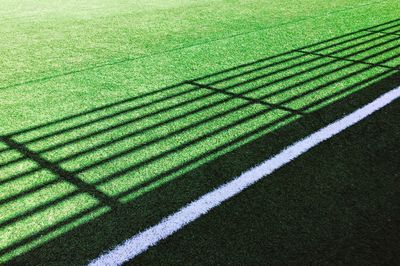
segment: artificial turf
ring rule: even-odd
[[[264,159],[286,145],[360,105],[345,106],[353,96],[368,99],[366,90],[382,91],[398,84],[400,23],[397,12],[400,7],[397,1],[271,1],[117,1],[58,2],[30,0],[21,2],[6,1],[7,11],[0,11],[2,48],[0,71],[1,136],[0,147],[0,262],[44,264],[82,264],[118,243],[256,163],[264,148],[242,149],[260,138],[267,138],[268,152],[262,153]],[[316,163],[308,162],[303,168],[312,170]],[[326,112],[332,105],[336,112]]]
[[[400,159],[397,154],[400,149],[400,126],[397,122],[400,118],[400,100],[396,102],[339,135],[317,147],[288,166],[281,169],[272,176],[262,181],[208,214],[126,265],[138,265],[157,264],[161,256],[163,265],[187,264],[192,265],[279,265],[283,264],[354,265],[396,265],[400,259],[400,202],[399,169]],[[242,148],[241,153],[252,147]],[[256,144],[263,143],[264,139]]]

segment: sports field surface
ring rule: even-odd
[[[344,0],[269,0],[111,0],[2,0],[0,11],[0,265],[224,265],[325,264],[396,265],[400,259],[400,1]]]

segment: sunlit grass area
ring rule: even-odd
[[[380,82],[397,76],[400,70],[400,22],[394,10],[400,6],[396,1],[337,1],[330,3],[319,1],[299,1],[297,9],[291,9],[292,1],[273,1],[269,4],[259,1],[172,1],[98,1],[62,3],[63,9],[51,1],[26,1],[16,3],[10,0],[5,3],[13,12],[0,11],[0,40],[13,39],[13,43],[0,42],[5,52],[0,55],[0,99],[3,127],[0,138],[0,262],[9,263],[24,256],[29,260],[35,258],[34,264],[46,264],[51,254],[34,257],[44,252],[38,249],[70,234],[71,251],[79,248],[85,225],[97,222],[99,235],[116,225],[106,219],[115,213],[129,213],[136,204],[147,204],[146,197],[160,193],[160,188],[190,175],[194,171],[205,167],[262,137],[267,139],[266,146],[283,148],[282,143],[291,137],[278,133],[297,124],[305,131],[328,121],[319,113],[364,92]],[[142,213],[151,213],[151,219],[137,216],[139,221],[126,221],[127,229],[134,223],[147,226],[177,204],[194,198],[184,196],[199,193],[202,188],[194,186],[189,192],[176,186],[172,197],[164,198],[165,206],[157,205],[156,209],[145,209]],[[122,239],[124,234],[117,233],[111,242],[84,246],[77,259],[81,264]],[[321,26],[319,35],[306,37],[307,41],[297,38],[282,37],[279,31],[291,32],[286,23],[317,34],[310,25]],[[381,17],[379,21],[354,15],[354,19],[342,14],[353,8]],[[227,174],[227,179],[245,168],[232,170],[229,162],[220,169]],[[318,25],[315,18],[326,14],[333,17],[324,26]],[[341,29],[328,29],[344,16],[348,24]],[[201,170],[204,179],[219,180],[206,170]],[[276,48],[267,48],[255,45],[261,40]],[[258,151],[250,151],[242,156],[250,160]],[[192,59],[184,58],[185,49],[191,49]],[[264,31],[269,27],[278,28],[277,32]],[[230,48],[233,59],[225,58]],[[339,106],[336,113],[345,113]],[[301,26],[308,18],[313,21]],[[209,188],[217,185],[210,180]]]

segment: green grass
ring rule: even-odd
[[[161,257],[163,265],[189,264],[194,265],[238,265],[281,264],[285,262],[297,264],[345,264],[388,265],[396,264],[400,257],[400,236],[399,225],[400,217],[398,156],[400,131],[398,122],[400,102],[397,101],[366,120],[319,146],[268,178],[222,205],[197,221],[137,258],[130,265],[158,264]],[[244,152],[245,148],[240,150],[236,156]],[[260,147],[260,140],[253,148]]]
[[[396,11],[400,8],[398,1],[336,1],[332,4],[321,1],[272,1],[266,5],[263,1],[116,1],[63,2],[26,0],[21,2],[6,1],[7,11],[0,11],[0,46],[3,52],[0,56],[0,124],[0,262],[68,265],[83,264],[100,253],[154,223],[185,204],[266,158],[285,146],[367,102],[387,90],[399,84],[399,23]],[[315,162],[305,162],[304,170],[315,169]],[[374,31],[361,30],[385,22]],[[327,158],[329,148],[322,148],[322,158]],[[304,199],[303,193],[294,193],[296,198]],[[191,252],[187,251],[184,256],[191,257]]]

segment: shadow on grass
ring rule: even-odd
[[[125,265],[147,265],[151,264],[174,265],[278,265],[285,264],[308,265],[396,265],[400,259],[400,158],[398,154],[400,150],[400,101],[397,100],[349,129],[309,151],[286,167],[282,168],[203,217],[136,258]],[[267,137],[251,147],[256,148],[268,143]],[[379,89],[384,87],[381,83]]]
[[[1,232],[5,240],[0,246],[0,261],[14,259],[15,263],[28,261],[35,264],[81,264],[146,227],[190,201],[268,157],[293,142],[375,98],[386,91],[399,85],[399,59],[400,43],[398,35],[400,21],[396,20],[379,25],[215,73],[64,118],[1,136],[0,169],[3,173],[0,182],[0,188],[5,191],[0,199],[1,208],[5,214],[0,220]]]

